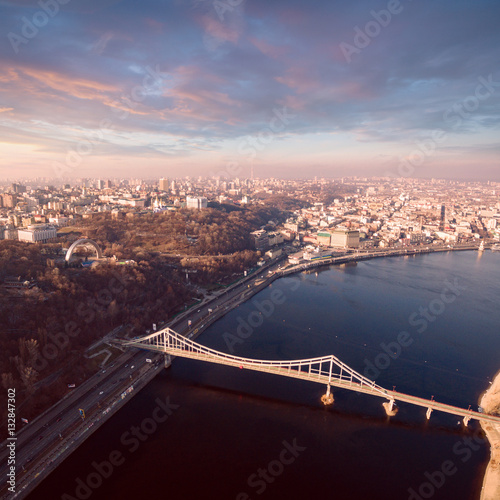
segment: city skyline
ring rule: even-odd
[[[500,6],[494,1],[446,1],[434,6],[407,1],[315,3],[314,7],[299,1],[265,3],[258,0],[201,1],[168,3],[149,1],[138,4],[129,0],[81,1],[50,0],[14,2],[0,1],[3,42],[0,47],[2,92],[0,96],[1,142],[0,178],[54,177],[71,178],[218,176],[302,178],[347,176],[430,177],[500,181],[498,151],[500,77],[497,50],[500,38],[496,25]]]

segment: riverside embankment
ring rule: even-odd
[[[500,425],[492,423],[481,422],[481,425],[486,435],[491,446],[490,451],[490,461],[486,469],[481,496],[481,500],[498,500],[500,497]],[[482,396],[480,400],[480,405],[486,413],[500,414],[500,371],[496,376],[490,387]]]

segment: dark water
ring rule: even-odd
[[[484,442],[475,422],[465,432],[455,416],[434,413],[426,423],[424,409],[403,404],[397,416],[388,420],[378,398],[336,390],[334,406],[325,409],[319,400],[326,388],[316,384],[177,358],[171,369],[162,373],[72,455],[28,498],[33,499],[85,498],[98,499],[166,498],[171,499],[310,499],[478,499],[490,444]],[[406,258],[389,258],[364,262],[354,267],[332,268],[282,279],[213,325],[197,341],[225,352],[230,352],[224,333],[235,335],[242,321],[257,321],[257,304],[275,297],[274,311],[240,343],[230,343],[236,355],[264,359],[294,359],[333,354],[362,373],[371,361],[378,384],[392,389],[465,407],[474,405],[500,367],[499,254],[464,252]],[[403,330],[407,332],[412,345],[403,347],[392,344]],[[110,460],[111,452],[116,466],[95,473],[95,464]],[[168,417],[163,423],[166,412],[157,406],[167,400],[179,407],[167,409]],[[133,426],[142,426],[141,441],[132,436]],[[384,357],[383,342],[396,359]],[[92,489],[77,488],[81,481],[89,483]],[[420,306],[434,311],[419,313]],[[442,295],[451,282],[452,290]]]

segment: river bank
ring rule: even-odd
[[[491,423],[481,422],[481,425],[491,446],[490,450],[490,460],[485,473],[480,500],[498,500],[500,497],[500,425]],[[498,372],[490,387],[482,396],[480,400],[480,405],[486,413],[500,414],[500,372]]]

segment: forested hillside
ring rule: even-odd
[[[56,242],[49,244],[32,244],[14,241],[0,241],[0,371],[3,388],[16,388],[19,415],[30,419],[68,392],[67,383],[79,383],[97,370],[97,361],[88,359],[83,355],[90,345],[120,325],[136,335],[143,334],[155,322],[166,321],[200,294],[199,286],[214,286],[218,283],[229,283],[255,264],[258,258],[249,233],[265,225],[271,220],[281,220],[284,216],[278,209],[266,208],[228,210],[219,207],[198,211],[181,210],[156,214],[141,214],[115,219],[109,214],[98,214],[90,219],[83,219],[63,231]],[[92,251],[78,250],[75,264],[68,266],[63,262],[64,250],[74,241],[83,237],[93,238],[101,247],[108,261],[95,266],[83,267],[77,262],[92,258]],[[12,287],[7,284],[14,279],[30,282],[26,286]],[[3,413],[6,407],[3,390],[0,403]],[[128,263],[120,265],[126,258]]]

